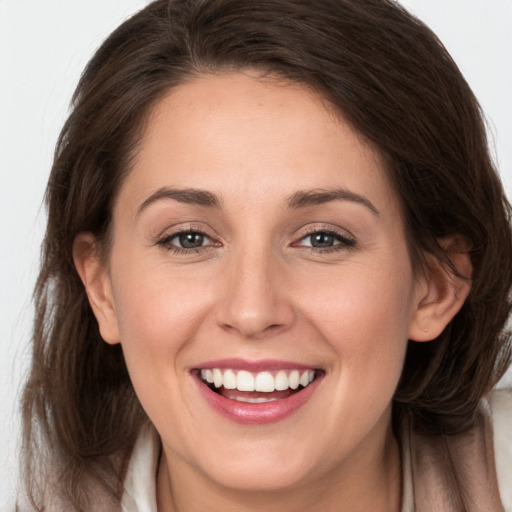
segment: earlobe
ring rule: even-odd
[[[418,278],[415,301],[415,308],[409,328],[409,339],[420,342],[430,341],[438,337],[460,309],[464,303],[471,289],[472,264],[466,246],[462,244],[459,237],[452,237],[441,242],[442,247],[447,251],[456,272],[448,266],[442,264],[433,257],[429,268],[428,275]]]
[[[91,233],[87,232],[83,232],[78,234],[74,241],[73,248],[73,256],[75,266],[84,286],[90,304],[98,323],[101,336],[108,344],[115,344],[120,342],[119,331],[112,288],[111,281],[106,265],[100,256],[96,237]]]

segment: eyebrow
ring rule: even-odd
[[[348,201],[363,205],[373,213],[374,215],[379,216],[380,214],[379,210],[375,207],[371,201],[365,197],[343,188],[336,188],[327,190],[319,189],[305,190],[294,193],[288,200],[288,208],[297,209],[323,204],[337,200]]]
[[[370,200],[363,196],[343,188],[336,188],[327,190],[321,189],[302,190],[295,193],[287,200],[287,207],[294,209],[298,209],[323,204],[337,200],[350,201],[365,206],[375,215],[379,217],[380,213]],[[137,215],[153,203],[162,199],[172,199],[181,203],[190,204],[215,208],[220,208],[221,202],[219,198],[214,194],[206,190],[190,188],[179,189],[166,187],[162,187],[157,190],[146,199],[139,207],[137,211]]]
[[[217,196],[205,190],[189,188],[179,189],[166,187],[162,187],[149,196],[139,207],[137,211],[137,216],[145,209],[152,204],[162,199],[171,199],[183,203],[209,207],[216,208],[220,208],[220,201]]]

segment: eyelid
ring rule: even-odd
[[[291,243],[292,247],[300,247],[317,252],[326,252],[345,249],[350,249],[355,247],[357,243],[356,239],[348,230],[326,225],[319,225],[315,226],[310,226],[297,237],[295,242]],[[320,234],[321,233],[327,234],[334,237],[337,241],[333,246],[326,248],[320,248],[302,244],[302,241],[306,238],[316,234]]]
[[[212,247],[218,247],[222,245],[218,238],[211,235],[208,231],[197,225],[189,224],[166,229],[158,236],[155,242],[155,245],[163,247],[165,249],[170,250],[176,253],[188,254],[206,250]],[[193,248],[189,248],[181,247],[170,242],[175,238],[188,233],[198,234],[211,241],[208,244]]]

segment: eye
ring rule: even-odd
[[[302,239],[305,246],[309,246],[317,248],[327,248],[331,247],[335,245],[337,241],[334,235],[330,233],[324,232],[318,232],[309,235]]]
[[[157,245],[162,246],[167,249],[178,253],[183,252],[183,253],[192,252],[205,248],[218,245],[218,244],[211,239],[208,235],[198,230],[187,230],[166,235],[157,241]]]
[[[195,232],[186,232],[175,236],[171,239],[171,243],[178,245],[182,248],[191,249],[200,247],[204,245],[205,240],[209,240],[206,236],[201,233]]]
[[[340,250],[350,248],[356,246],[356,241],[352,238],[345,234],[343,234],[330,230],[315,230],[300,239],[294,246],[311,248],[313,250],[323,251],[336,250]]]

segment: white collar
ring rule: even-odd
[[[161,447],[159,436],[153,426],[148,425],[143,427],[135,444],[129,464],[124,483],[125,490],[122,497],[121,506],[122,512],[157,512],[156,493],[156,479]]]

